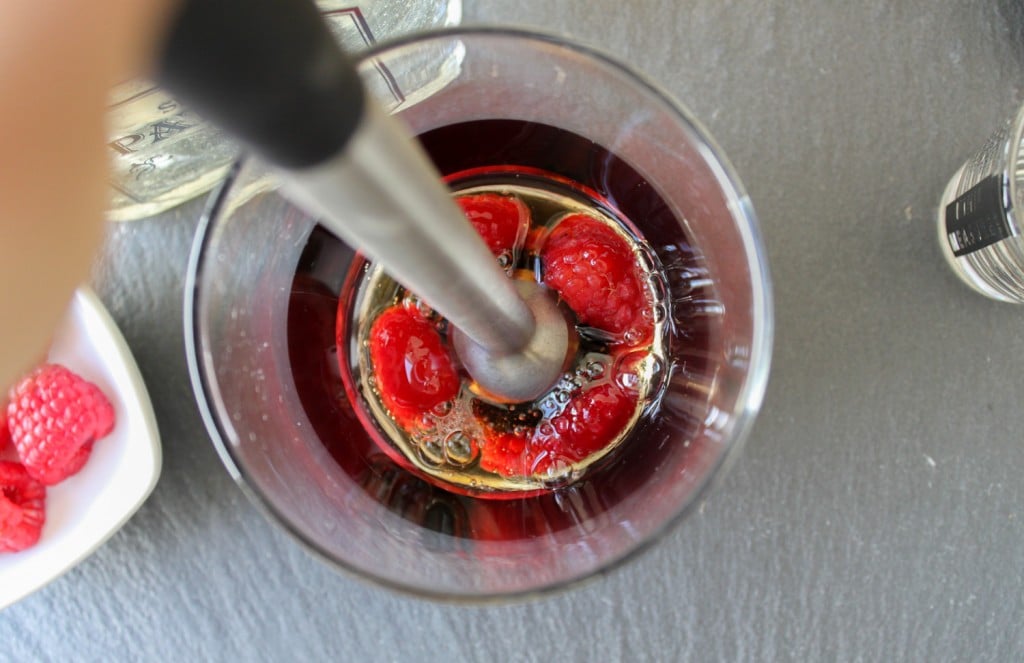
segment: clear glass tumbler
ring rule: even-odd
[[[388,587],[435,599],[474,600],[530,595],[589,579],[635,555],[690,512],[743,442],[761,403],[768,376],[773,325],[768,268],[753,209],[731,166],[689,111],[641,76],[594,50],[554,37],[501,29],[459,29],[415,36],[368,50],[359,71],[397,117],[422,137],[442,172],[494,166],[541,169],[563,178],[578,178],[628,215],[650,246],[665,294],[666,356],[658,370],[659,390],[616,454],[574,482],[541,493],[496,500],[452,492],[403,468],[377,446],[354,363],[345,358],[350,340],[339,321],[350,313],[362,259],[278,193],[278,183],[266,166],[252,159],[236,165],[197,233],[186,289],[186,347],[195,394],[211,436],[229,472],[276,521],[331,564]],[[468,127],[484,127],[472,140],[446,141],[445,136]],[[569,141],[535,143],[554,129]],[[577,152],[578,136],[595,151]]]
[[[948,263],[961,280],[976,291],[992,299],[1012,303],[1024,303],[1024,246],[1017,210],[1024,202],[1024,107],[1021,107],[1013,118],[992,134],[984,146],[965,163],[952,178],[943,193],[939,206],[937,224],[940,247]]]
[[[109,150],[111,169],[111,196],[106,217],[117,221],[137,219],[158,213],[208,191],[221,181],[238,155],[238,146],[215,127],[207,123],[151,82],[138,80],[124,83],[112,91],[108,113]],[[428,29],[457,25],[462,17],[462,0],[417,0],[413,3],[387,0],[315,0],[332,32],[347,52],[358,53],[380,40]]]

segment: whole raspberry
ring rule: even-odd
[[[22,462],[29,475],[47,485],[53,485],[78,472],[87,460],[94,442],[108,434],[114,426],[114,410],[108,399],[95,385],[61,365],[45,364],[34,371],[11,390],[7,414],[12,438]]]
[[[0,461],[0,552],[17,552],[30,547],[38,541],[45,519],[45,487],[38,481],[30,477],[25,467],[19,463],[10,461]]]
[[[551,419],[550,426],[542,426],[534,436],[531,447],[533,455],[531,466],[533,471],[542,473],[552,466],[561,463],[575,463],[604,448],[623,431],[634,413],[637,402],[637,395],[621,388],[615,383],[607,383],[592,388],[572,398],[562,412]]]
[[[482,193],[457,197],[456,201],[494,255],[501,259],[503,255],[510,263],[521,248],[526,238],[530,223],[530,213],[526,204],[516,197],[489,193]]]
[[[479,465],[485,470],[508,476],[527,476],[546,473],[550,468],[576,463],[608,446],[626,427],[636,408],[637,396],[613,383],[605,383],[588,389],[572,397],[557,415],[535,427],[533,421],[521,431],[497,421],[492,407],[474,403],[474,413],[485,435]]]
[[[415,428],[417,420],[436,406],[455,398],[460,388],[460,381],[449,353],[436,327],[419,313],[397,303],[375,318],[370,331],[369,347],[371,364],[379,393],[383,402],[399,424],[408,430]]]
[[[580,323],[611,333],[619,342],[633,347],[649,343],[653,337],[652,299],[644,283],[642,268],[626,240],[607,223],[593,216],[579,213],[567,216],[556,225],[543,246],[541,253],[544,282],[556,291],[576,315]]]

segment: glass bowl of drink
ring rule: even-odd
[[[550,285],[577,334],[562,376],[548,392],[527,403],[506,403],[476,389],[450,350],[452,330],[429,307],[279,193],[279,181],[255,158],[238,162],[199,226],[186,285],[185,324],[191,379],[205,423],[227,469],[269,516],[329,563],[384,586],[440,600],[480,600],[534,595],[591,579],[635,556],[690,513],[742,446],[762,401],[769,369],[773,323],[768,267],[752,205],[732,169],[693,115],[658,87],[598,51],[555,37],[514,30],[476,28],[420,34],[373,48],[358,65],[368,87],[418,138],[458,199],[512,201],[524,223],[511,250],[494,252],[509,276]],[[555,280],[554,247],[574,217],[610,238],[602,249],[628,258],[639,327],[616,327],[592,320],[585,306],[607,307],[611,297],[571,288]],[[448,393],[411,415],[389,394],[375,346],[378,321],[395,310],[423,324],[449,370]]]

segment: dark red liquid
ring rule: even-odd
[[[694,436],[702,422],[703,389],[715,368],[710,350],[715,318],[702,314],[714,295],[706,284],[706,273],[698,250],[692,246],[666,202],[633,168],[604,148],[580,136],[550,126],[507,120],[483,120],[441,127],[419,137],[443,175],[495,165],[541,169],[589,187],[633,222],[659,259],[669,290],[668,355],[674,358],[666,370],[672,377],[673,399],[687,401],[687,408],[655,408],[641,419],[619,450],[572,485],[531,497],[494,501],[457,495],[437,487],[397,466],[367,434],[347,399],[339,367],[334,328],[339,299],[353,256],[351,249],[318,227],[312,234],[302,254],[292,288],[288,322],[289,351],[299,397],[319,437],[342,470],[391,511],[423,526],[425,546],[471,545],[471,541],[530,538],[576,526],[607,511],[650,478],[668,458],[693,452],[685,443]]]

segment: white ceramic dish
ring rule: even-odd
[[[149,397],[134,360],[120,332],[96,295],[89,288],[81,288],[75,295],[67,313],[54,335],[48,357],[48,361],[62,364],[96,384],[109,398],[115,409],[115,428],[108,436],[97,441],[87,463],[79,473],[48,489],[46,503],[46,521],[39,541],[33,548],[17,553],[0,553],[0,610],[55,579],[87,557],[124,524],[146,499],[154,487],[160,472],[162,456],[157,426]]]

